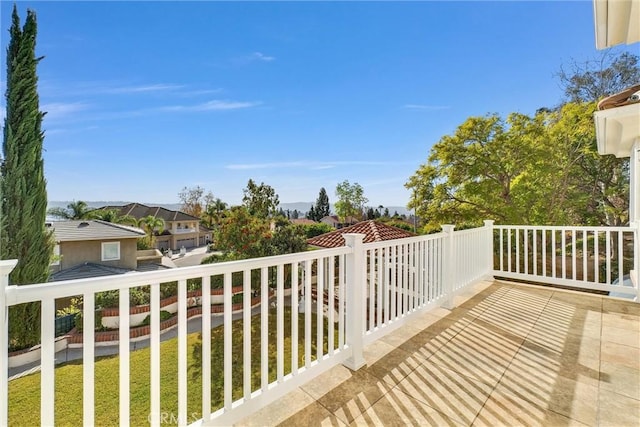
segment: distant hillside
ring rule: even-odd
[[[293,211],[296,210],[304,215],[315,202],[295,202],[293,203],[280,203],[279,207],[286,211],[287,210]],[[85,201],[90,208],[98,208],[104,206],[114,206],[125,205],[132,202],[124,201]],[[179,203],[143,203],[150,206],[160,206],[172,210],[180,210],[181,204]],[[400,215],[404,214],[409,215],[410,213],[405,207],[397,206],[384,206],[387,208],[392,216],[396,210]],[[55,207],[65,208],[72,201],[49,201],[47,209]],[[332,212],[335,212],[333,204],[330,205]]]

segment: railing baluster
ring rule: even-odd
[[[339,277],[338,282],[339,304],[338,317],[339,329],[338,344],[341,351],[344,347],[345,339],[345,315],[344,311],[345,305],[345,265],[346,255],[340,255],[338,259],[339,259]]]
[[[292,273],[291,282],[291,303],[292,311],[291,334],[292,375],[298,375],[299,359],[298,345],[299,339],[298,335],[299,327],[298,307],[299,303],[299,265],[296,261],[291,264]]]
[[[160,283],[150,284],[150,387],[151,425],[160,425],[160,414],[161,410],[160,405],[160,309]]]
[[[232,408],[232,380],[233,376],[232,365],[232,320],[232,276],[230,272],[224,273],[224,287],[223,291],[224,307],[223,309],[224,313],[224,322],[223,324],[224,332],[224,409],[229,412]]]
[[[246,268],[243,272],[243,357],[243,396],[245,401],[250,400],[252,388],[251,380],[252,376],[251,367],[251,295],[251,270]]]
[[[519,229],[515,229],[515,253],[516,265],[515,267],[516,273],[520,273],[520,231]]]
[[[554,278],[557,277],[556,270],[557,247],[556,244],[556,232],[555,230],[551,230],[552,246],[552,276],[550,276]]]
[[[334,332],[335,328],[335,256],[329,257],[328,276],[328,308],[327,306],[328,314],[328,355],[333,357],[335,345],[335,336]]]
[[[562,229],[561,232],[561,246],[562,261],[561,259],[562,265],[562,278],[565,279],[566,277],[566,256],[567,258],[566,251],[566,229]]]
[[[262,393],[266,393],[269,385],[269,373],[268,369],[269,363],[269,350],[268,346],[269,326],[269,298],[268,275],[268,267],[262,267],[260,271],[260,294],[261,298],[260,313],[261,313],[260,324],[261,335],[260,344],[261,356],[260,360],[261,366],[261,386]],[[294,304],[292,300],[292,309]],[[295,345],[292,341],[292,346]]]
[[[317,299],[316,304],[316,335],[317,335],[316,339],[317,343],[316,347],[317,359],[318,363],[322,360],[323,356],[324,330],[323,331],[324,321],[323,311],[324,307],[324,275],[325,269],[324,258],[317,258],[317,272],[316,295]]]
[[[611,235],[609,230],[605,231],[606,241],[606,284],[611,284],[611,253],[612,255],[611,246]]]
[[[119,422],[120,426],[128,426],[130,417],[130,382],[129,378],[130,372],[130,346],[129,342],[130,334],[130,316],[129,318],[130,307],[129,288],[121,288],[119,291]]]
[[[368,310],[366,310],[366,315],[368,318],[368,328],[371,332],[376,326],[375,322],[374,309],[374,303],[375,299],[374,295],[375,271],[375,249],[365,250],[365,261],[369,270],[368,285],[366,289],[368,288]],[[367,325],[366,321],[364,324]]]
[[[186,279],[178,280],[178,424],[182,426],[187,424],[187,359],[187,283]]]
[[[588,230],[584,229],[582,231],[583,246],[582,250],[583,272],[583,280],[585,283],[588,279],[588,266],[587,262],[588,258]]]
[[[277,334],[276,341],[277,377],[278,384],[282,382],[284,377],[284,285],[283,264],[277,265],[276,274],[277,302],[277,318],[276,332]]]
[[[54,425],[55,421],[55,327],[55,299],[43,299],[41,302],[41,424],[45,426],[48,425]]]
[[[577,279],[577,275],[576,271],[577,267],[576,248],[577,250],[576,243],[576,230],[572,228],[571,232],[572,246],[571,244],[572,258],[572,279],[575,280]]]
[[[600,283],[599,270],[599,233],[598,229],[593,231],[594,239],[594,282],[596,283]]]
[[[377,319],[377,324],[380,328],[384,323],[382,305],[383,307],[383,301],[382,297],[383,293],[383,285],[382,281],[383,275],[382,273],[383,269],[383,248],[379,248],[377,251],[377,283],[375,287],[376,288],[377,306],[377,311],[376,315]]]
[[[397,283],[396,276],[398,260],[397,245],[393,245],[391,248],[391,319],[394,320],[397,318]]]
[[[83,425],[90,426],[95,424],[95,297],[93,292],[88,292],[83,295]]]
[[[507,254],[508,272],[512,272],[512,255],[511,257],[512,249],[512,232],[511,228],[507,228]]]
[[[304,299],[305,309],[304,318],[305,334],[304,338],[305,350],[305,366],[308,370],[311,364],[311,358],[312,354],[311,347],[311,339],[312,324],[311,320],[312,302],[312,260],[306,260],[304,269],[305,273],[304,282]]]
[[[211,413],[211,323],[211,276],[207,275],[201,278],[202,282],[201,291],[202,323],[202,399],[201,403],[203,420],[209,421]]]
[[[538,274],[537,259],[538,261],[537,242],[537,238],[538,230],[534,229],[532,229],[533,245],[533,274],[536,275]]]
[[[525,228],[523,231],[524,235],[524,244],[523,242],[524,248],[524,272],[525,274],[529,274],[529,262],[528,241],[528,229]]]
[[[624,275],[623,263],[624,259],[623,252],[624,248],[623,247],[623,232],[619,231],[617,232],[618,240],[618,280],[620,281],[617,283],[621,286],[623,285]]]
[[[547,257],[546,242],[547,230],[543,230],[541,231],[542,237],[542,243],[541,241],[542,247],[542,275],[546,277],[547,275]]]

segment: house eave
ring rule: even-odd
[[[634,143],[640,138],[640,103],[632,104],[600,111],[594,113],[598,151],[602,155],[611,154],[617,157],[629,157]]]
[[[622,44],[630,44],[640,41],[640,0],[593,0],[596,44],[597,49],[603,49]]]

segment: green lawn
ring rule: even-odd
[[[56,386],[55,407],[56,425],[65,426],[82,425],[82,362],[78,361],[60,365],[56,369]],[[95,365],[95,412],[96,426],[118,426],[119,386],[119,357],[113,356],[97,359]],[[9,424],[13,426],[32,426],[40,423],[40,373],[31,375],[9,382]],[[130,387],[130,417],[131,425],[147,425],[150,408],[150,350],[146,348],[132,353],[130,359],[131,380]],[[160,365],[161,387],[161,411],[173,415],[173,422],[177,417],[177,363],[178,358],[177,339],[161,342],[161,361]],[[201,417],[201,398],[202,386],[200,361],[202,341],[199,333],[188,335],[188,421],[192,422]],[[223,326],[212,329],[212,359],[211,363],[212,381],[212,411],[222,407],[223,397]],[[242,320],[233,321],[233,400],[242,397],[243,382],[243,369]],[[260,315],[252,318],[252,391],[260,388]],[[269,316],[269,377],[272,382],[276,377],[276,319],[275,310],[271,310]],[[290,310],[287,306],[285,313],[285,374],[291,371],[291,329]],[[299,363],[301,367],[304,359],[304,317],[300,314],[298,328]],[[316,335],[316,313],[312,317],[312,359],[315,359],[317,342]],[[325,318],[323,348],[327,351],[327,322]],[[337,343],[337,329],[335,335]]]

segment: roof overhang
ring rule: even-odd
[[[618,157],[629,157],[634,143],[636,140],[640,139],[640,103],[637,103],[595,112],[594,117],[595,122],[598,151],[601,155],[612,154]]]
[[[594,12],[596,43],[597,49],[605,49],[620,44],[630,44],[640,41],[640,0],[594,0]]]

